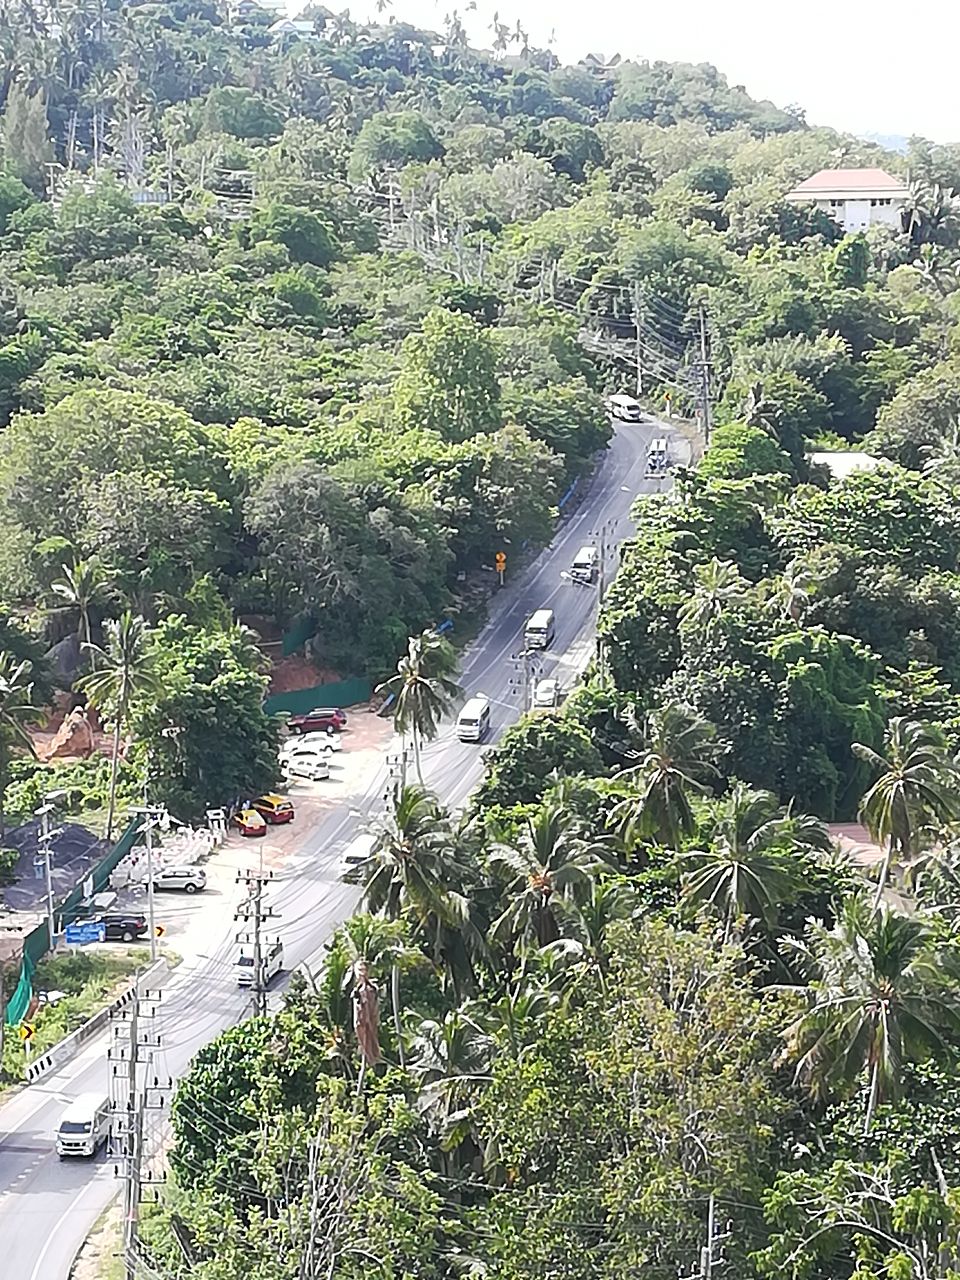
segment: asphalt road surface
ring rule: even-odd
[[[563,577],[580,545],[606,545],[606,581],[615,571],[617,544],[630,534],[629,510],[636,494],[656,491],[668,482],[645,479],[647,447],[654,435],[670,434],[673,459],[685,462],[687,445],[663,423],[650,422],[620,425],[577,510],[562,525],[551,546],[514,576],[508,563],[507,581],[492,603],[489,622],[465,655],[459,680],[467,695],[483,691],[492,702],[491,732],[485,744],[459,743],[451,721],[423,752],[424,780],[449,807],[460,807],[483,775],[482,752],[521,712],[524,693],[523,624],[536,608],[549,607],[556,613],[556,634],[552,646],[534,660],[533,679],[554,675],[568,690],[592,654],[598,592]],[[118,1189],[113,1162],[105,1154],[92,1161],[57,1159],[53,1139],[66,1103],[79,1094],[111,1089],[107,1032],[61,1069],[16,1095],[0,1112],[0,1274],[22,1280],[66,1280],[79,1247]],[[287,971],[305,963],[317,968],[330,933],[354,910],[359,891],[338,880],[337,861],[344,847],[381,806],[389,784],[386,764],[361,797],[325,815],[304,834],[303,846],[265,894],[277,916],[276,931],[283,939]],[[244,1015],[249,998],[236,987],[233,970],[236,925],[230,910],[211,927],[209,951],[180,965],[164,980],[154,1019],[144,1020],[144,1029],[161,1038],[146,1068],[150,1078],[180,1077],[197,1049]],[[164,1123],[162,1110],[147,1114],[146,1149],[155,1151]]]

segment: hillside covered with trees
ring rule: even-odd
[[[157,796],[184,816],[276,780],[277,728],[261,710],[267,679],[240,615],[266,616],[328,668],[383,679],[413,636],[462,611],[499,547],[529,554],[550,541],[560,500],[610,440],[603,395],[638,388],[653,408],[697,419],[703,325],[711,368],[715,431],[701,464],[636,506],[636,528],[601,610],[599,661],[562,708],[528,715],[490,751],[486,781],[463,816],[411,783],[378,822],[361,912],[338,930],[320,974],[297,977],[279,1014],[242,1023],[202,1050],[175,1099],[171,1185],[144,1218],[143,1266],[170,1280],[405,1278],[948,1280],[960,1271],[958,843],[960,835],[960,287],[960,149],[914,139],[905,158],[805,122],[801,110],[756,102],[708,64],[562,65],[498,19],[486,53],[469,48],[456,13],[435,33],[393,19],[368,27],[315,6],[292,31],[255,7],[183,2],[36,7],[12,0],[0,11],[0,763],[7,813],[31,812],[45,784],[22,739],[58,688],[91,698],[116,729],[113,761],[73,767],[69,804],[94,792],[111,814],[140,789],[148,756]],[[783,201],[798,180],[838,165],[878,165],[913,182],[901,226],[846,236],[826,214]],[[870,874],[837,858],[825,826],[862,816],[885,856]],[[866,449],[881,465],[835,481],[809,455],[819,449]],[[883,892],[895,880],[911,912]]]

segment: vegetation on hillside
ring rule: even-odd
[[[610,439],[602,395],[638,387],[653,407],[695,415],[702,316],[712,362],[715,432],[702,466],[643,499],[600,618],[605,662],[560,709],[532,714],[502,736],[468,815],[456,817],[411,778],[378,825],[360,913],[339,928],[316,979],[297,978],[280,1013],[235,1027],[201,1050],[175,1098],[171,1186],[143,1228],[151,1272],[180,1280],[454,1277],[675,1280],[704,1270],[756,1280],[946,1280],[960,1269],[960,1139],[954,1119],[960,1038],[957,935],[960,712],[960,350],[957,346],[960,150],[915,139],[906,158],[805,123],[801,111],[755,102],[708,65],[561,66],[497,18],[488,54],[469,49],[456,13],[434,34],[395,20],[368,27],[318,8],[299,38],[191,0],[135,6],[4,7],[0,156],[0,785],[26,811],[42,785],[23,738],[58,684],[90,696],[117,735],[113,760],[90,767],[97,795],[116,808],[144,775],[182,817],[276,779],[276,728],[262,712],[263,663],[237,616],[256,613],[306,636],[313,657],[386,683],[416,744],[430,737],[455,685],[448,650],[431,633],[500,550],[547,543],[561,497]],[[783,201],[796,181],[836,163],[880,165],[914,180],[902,225],[846,236],[827,215]],[[824,823],[861,815],[884,855],[875,880],[835,857]],[[868,449],[882,465],[835,482],[810,456],[822,445]],[[903,916],[882,890],[891,881],[917,906]]]

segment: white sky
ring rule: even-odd
[[[955,0],[936,0],[928,7],[878,0],[869,5],[844,3],[840,0],[807,0],[799,6],[781,5],[772,0],[600,0],[476,0],[476,10],[467,11],[468,0],[397,0],[378,18],[373,0],[353,0],[350,13],[357,20],[385,21],[387,15],[440,31],[444,16],[456,7],[475,47],[490,47],[492,13],[499,9],[500,20],[513,28],[518,18],[535,46],[542,47],[554,36],[552,47],[562,62],[574,62],[588,52],[627,58],[714,63],[733,84],[743,84],[752,97],[805,107],[808,121],[856,133],[920,134],[941,142],[960,141],[960,96],[956,68],[960,28],[960,7]]]

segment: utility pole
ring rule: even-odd
[[[711,432],[710,387],[710,369],[706,309],[702,302],[698,307],[699,320],[701,395],[703,433],[705,446],[709,444]]]
[[[157,961],[157,940],[155,916],[155,896],[153,850],[153,832],[165,816],[165,808],[146,805],[132,809],[132,814],[143,817],[142,831],[147,857],[147,885],[151,964]]]
[[[108,1050],[108,1061],[112,1066],[112,1080],[118,1087],[111,1091],[114,1119],[111,1137],[114,1155],[119,1158],[114,1174],[124,1178],[123,1221],[124,1280],[136,1280],[139,1216],[143,1185],[159,1180],[143,1176],[145,1109],[158,1109],[165,1105],[162,1098],[157,1102],[148,1101],[146,1083],[141,1081],[142,1051],[159,1048],[159,1037],[154,1034],[144,1034],[140,1020],[155,1017],[155,1003],[160,997],[160,992],[139,992],[139,973],[136,978],[131,1002],[113,1015],[111,1044]],[[156,1080],[151,1088],[155,1091],[161,1087]]]
[[[263,886],[272,878],[270,873],[265,873],[261,870],[256,872],[248,870],[239,873],[236,883],[245,885],[248,892],[247,898],[236,914],[235,919],[252,925],[252,931],[238,934],[238,943],[252,943],[253,953],[253,975],[251,1005],[252,1017],[266,1015],[266,985],[264,979],[262,926],[265,921],[276,917],[272,908],[265,907],[262,900]]]
[[[38,852],[44,864],[46,887],[48,935],[49,948],[53,950],[55,943],[55,927],[51,861],[51,848],[53,839],[60,832],[50,829],[50,815],[55,812],[56,801],[66,795],[65,791],[57,790],[45,794],[43,798],[44,802],[34,813],[40,820],[40,830],[38,836]]]
[[[639,282],[635,282],[632,289],[633,321],[635,328],[635,358],[636,392],[638,397],[642,395],[642,365],[641,316],[641,290]]]

